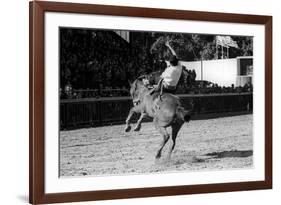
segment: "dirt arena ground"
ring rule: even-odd
[[[195,171],[250,168],[253,166],[253,162],[252,115],[242,115],[240,116],[228,117],[204,120],[198,120],[185,123],[179,133],[176,146],[170,160],[166,158],[170,142],[168,142],[163,150],[161,159],[155,161],[155,155],[162,138],[158,132],[154,128],[152,123],[143,123],[141,131],[124,133],[124,125],[117,125],[60,132],[60,176],[106,175],[127,174],[150,173],[170,171]]]

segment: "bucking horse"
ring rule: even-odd
[[[134,106],[130,109],[129,114],[126,120],[126,126],[125,131],[129,132],[131,129],[130,121],[134,113],[140,113],[140,117],[137,122],[134,131],[139,131],[141,128],[141,123],[143,119],[147,116],[153,118],[153,122],[156,129],[162,135],[163,139],[157,151],[156,155],[156,159],[160,159],[162,150],[168,141],[170,137],[169,133],[167,132],[167,128],[170,127],[172,128],[171,136],[172,134],[172,145],[169,150],[168,157],[169,159],[172,153],[175,146],[177,136],[179,131],[184,123],[185,122],[189,122],[190,118],[190,110],[185,110],[182,105],[179,98],[175,95],[168,93],[163,93],[160,101],[158,97],[160,93],[156,92],[150,95],[150,90],[148,86],[143,82],[144,77],[150,81],[160,76],[161,72],[160,71],[158,75],[156,72],[151,75],[147,76],[141,76],[132,83],[130,83],[130,92],[133,102]],[[182,75],[180,80],[187,86],[189,86],[193,79],[187,69],[183,69]],[[154,106],[157,100],[158,107]]]

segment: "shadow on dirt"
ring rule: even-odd
[[[233,150],[229,151],[215,152],[204,154],[206,155],[193,156],[195,155],[187,155],[183,156],[180,158],[174,158],[170,159],[170,160],[164,157],[158,160],[156,160],[154,165],[158,168],[161,167],[174,166],[178,166],[183,164],[196,163],[210,162],[216,160],[218,160],[224,158],[244,158],[249,157],[253,155],[253,150]]]
[[[194,156],[192,159],[192,163],[198,163],[207,162],[215,160],[218,160],[224,158],[244,158],[249,157],[253,155],[253,150],[232,150],[230,151],[215,152],[204,154],[206,155],[198,156]]]
[[[248,157],[253,155],[253,150],[233,150],[231,151],[216,152],[208,153],[204,156],[207,156],[215,158],[226,158],[243,157]]]

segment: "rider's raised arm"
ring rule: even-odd
[[[175,51],[171,46],[168,40],[165,44],[169,49],[171,51],[172,55],[176,56],[178,59],[178,57]]]

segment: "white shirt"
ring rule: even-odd
[[[177,66],[173,66],[171,65],[165,69],[166,70],[162,73],[161,77],[163,78],[163,83],[169,86],[177,86],[179,80],[182,72],[182,66],[179,62]]]

